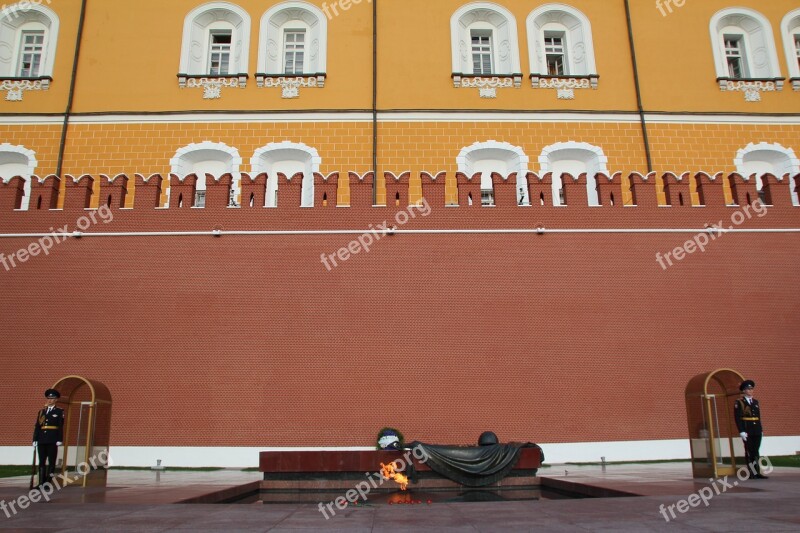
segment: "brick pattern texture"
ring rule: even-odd
[[[111,446],[370,446],[382,426],[400,427],[407,439],[471,445],[484,430],[494,430],[503,441],[567,442],[686,438],[684,387],[693,376],[719,368],[733,368],[758,382],[768,435],[800,435],[800,425],[790,405],[800,394],[797,264],[800,259],[800,233],[728,233],[664,270],[655,259],[695,236],[691,233],[484,233],[400,233],[385,236],[328,271],[320,259],[348,246],[354,234],[88,237],[69,240],[8,270],[0,266],[3,372],[0,389],[5,419],[0,446],[28,443],[42,391],[64,375],[77,374],[105,383],[114,397]],[[444,207],[444,179],[422,183],[431,212],[414,217],[397,229],[598,228],[699,228],[722,221],[727,228],[744,207],[724,207],[719,180],[705,187],[706,207],[657,207],[654,184],[638,181],[638,207],[590,206],[577,200],[566,207],[515,207],[512,189],[497,188],[497,207]],[[279,208],[224,208],[225,195],[209,190],[207,209],[156,209],[137,200],[156,196],[138,177],[135,209],[112,208],[113,220],[104,224],[98,213],[85,232],[130,232],[238,230],[365,230],[383,223],[396,224],[403,207],[372,208],[369,204],[370,177],[352,181],[353,207],[301,209],[285,201]],[[82,188],[68,188],[64,210],[12,211],[13,182],[0,187],[0,227],[4,234],[45,232],[66,225],[69,232],[92,211],[84,210],[88,178]],[[799,228],[800,208],[791,205],[785,180],[765,215],[741,220],[742,229]],[[38,239],[27,236],[0,239],[0,251],[7,257]],[[585,181],[568,181],[568,198],[585,197]],[[751,185],[737,177],[739,194],[755,193]],[[280,197],[300,199],[296,188]]]
[[[353,171],[362,174],[371,169],[372,125],[366,122],[250,123],[184,123],[70,124],[63,173],[72,175],[138,173],[145,175],[170,172],[169,162],[179,148],[205,141],[220,142],[237,149],[243,160],[242,171],[250,171],[250,159],[256,150],[272,142],[303,143],[316,149],[322,159],[320,171],[324,174]],[[535,123],[531,122],[455,122],[381,122],[379,126],[379,164],[381,169],[399,174],[409,170],[416,174],[423,172],[456,171],[456,158],[463,147],[492,139],[519,146],[530,159],[530,170],[539,171],[538,158],[544,147],[571,140],[601,147],[608,158],[610,171],[645,171],[646,163],[640,125],[636,123],[584,122]],[[753,142],[779,143],[786,147],[800,147],[800,129],[794,124],[648,124],[654,169],[659,172],[712,171],[734,172],[733,160],[738,150]],[[55,172],[61,126],[0,125],[0,138],[11,144],[24,146],[37,153],[37,174],[44,176]]]

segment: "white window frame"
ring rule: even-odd
[[[481,206],[494,206],[495,204],[494,187],[485,189],[482,186],[481,191]]]
[[[227,2],[211,2],[194,9],[185,17],[179,71],[182,76],[208,76],[210,71],[209,58],[209,50],[212,32],[216,30],[232,30],[229,73],[220,77],[241,77],[247,75],[249,62],[250,27],[251,23],[249,14],[237,5]]]
[[[256,150],[251,160],[251,175],[256,176],[262,173],[267,173],[267,181],[265,195],[265,207],[270,208],[278,207],[279,184],[277,180],[277,173],[272,170],[276,165],[286,161],[300,163],[304,166],[300,207],[314,207],[314,174],[319,173],[322,160],[316,149],[301,143],[296,143],[288,141],[278,143],[270,143]],[[286,176],[290,179],[294,176]]]
[[[306,28],[288,28],[284,28],[283,41],[283,54],[284,66],[283,71],[287,74],[300,75],[304,74],[306,51],[306,39],[308,32]],[[290,43],[289,35],[293,36],[302,35],[303,39],[302,43],[298,43],[296,39]],[[298,72],[297,63],[298,54],[301,58],[301,67]],[[292,60],[292,67],[290,71],[289,67],[289,58],[291,54]]]
[[[231,189],[231,200],[228,207],[235,207],[241,205],[241,175],[240,171],[242,160],[237,149],[222,143],[204,141],[200,143],[193,143],[177,150],[174,156],[170,161],[171,173],[177,175],[182,182],[190,174],[197,174],[196,194],[192,206],[199,207],[205,207],[206,172],[198,172],[193,168],[197,160],[213,160],[225,164],[226,170],[214,176],[217,180],[224,174],[231,173],[233,178]],[[169,206],[170,192],[167,188],[167,200],[165,208]]]
[[[545,48],[545,34],[551,32],[563,32],[565,40],[565,68],[568,72],[564,77],[598,77],[591,23],[584,13],[574,7],[563,4],[552,3],[540,6],[530,13],[526,20],[526,26],[528,38],[530,68],[532,76],[549,76],[548,72]]]
[[[572,70],[569,60],[569,43],[568,36],[566,29],[558,28],[546,29],[542,33],[545,65],[549,75],[562,76],[569,76]],[[550,72],[550,57],[560,57],[561,71],[563,72],[554,74]],[[561,45],[548,45],[548,39],[560,39]]]
[[[39,29],[23,29],[20,33],[20,44],[18,50],[18,56],[15,62],[18,65],[15,71],[18,77],[39,77],[42,68],[47,34],[46,29],[43,28]],[[34,73],[23,74],[23,60],[28,53],[33,57],[38,57],[38,67]],[[41,37],[42,43],[34,43],[28,44],[25,42],[27,37]],[[32,51],[27,51],[28,46],[34,47]]]
[[[799,66],[800,66],[800,34],[798,34],[793,36],[794,38],[794,43],[797,62],[792,64]]]
[[[494,53],[495,48],[493,42],[494,38],[492,29],[470,28],[470,51],[472,58],[472,73],[486,76],[493,75],[495,62]],[[488,68],[484,68],[487,58],[489,63]],[[475,67],[476,63],[480,64],[477,72]],[[479,39],[477,45],[474,39]]]
[[[277,4],[264,13],[260,22],[260,29],[257,68],[258,75],[276,76],[284,74],[285,48],[285,30],[306,29],[306,38],[304,54],[303,76],[326,76],[327,60],[328,19],[318,7],[305,1],[289,1]]]
[[[600,205],[597,195],[597,184],[596,175],[599,173],[611,175],[608,169],[608,158],[600,147],[581,142],[569,141],[551,145],[544,148],[539,158],[540,170],[539,176],[543,176],[549,172],[554,172],[554,168],[559,160],[567,159],[582,161],[586,167],[587,181],[587,201],[589,206],[595,207]],[[554,206],[565,206],[561,194],[563,186],[561,176],[552,175],[552,194]]]
[[[233,41],[235,31],[228,23],[218,25],[222,27],[214,27],[215,25],[210,28],[208,34],[208,41],[206,51],[206,65],[204,71],[210,76],[227,76],[232,74],[231,70],[232,58],[234,52]],[[230,42],[225,46],[226,43],[215,43],[215,37],[224,36],[230,37]],[[217,71],[215,73],[214,61],[215,54],[219,55]],[[222,57],[227,55],[227,65],[223,73],[222,64],[223,64]]]
[[[716,13],[711,19],[709,27],[717,77],[719,79],[730,79],[725,48],[725,35],[742,35],[748,72],[748,77],[743,79],[757,80],[781,78],[781,74],[772,27],[768,19],[758,12],[748,8],[737,7],[724,9]]]
[[[194,201],[192,207],[199,208],[205,208],[206,204],[206,192],[205,188],[201,189],[199,187],[199,181],[198,186],[195,192],[195,196]],[[198,180],[201,178],[198,174]],[[203,182],[205,186],[205,181],[203,181]]]
[[[8,6],[3,9],[4,16],[0,28],[0,49],[4,48],[11,51],[11,54],[0,54],[0,78],[19,78],[18,71],[21,54],[21,35],[23,31],[29,31],[33,30],[44,31],[44,42],[39,73],[33,78],[51,78],[53,74],[57,47],[60,22],[56,13],[45,6],[26,1]]]
[[[800,206],[800,198],[798,198],[797,192],[793,190],[794,182],[793,178],[800,173],[800,161],[792,148],[787,148],[777,143],[773,144],[763,142],[749,144],[744,148],[738,150],[734,160],[734,165],[738,173],[746,179],[750,178],[746,169],[747,160],[753,155],[764,154],[758,160],[774,166],[772,174],[781,180],[788,175],[789,192],[794,206]],[[762,188],[762,176],[756,175],[756,188],[760,192]]]
[[[781,34],[784,41],[784,45],[788,67],[789,76],[792,82],[794,90],[800,91],[800,48],[796,41],[800,36],[800,9],[795,9],[787,14],[783,19],[781,25]]]
[[[472,29],[483,30],[492,30],[493,75],[506,76],[521,75],[519,44],[516,19],[511,12],[502,6],[491,2],[474,2],[465,5],[458,9],[451,17],[451,49],[452,71],[453,75],[474,75],[471,39],[471,33]]]
[[[20,210],[29,210],[31,191],[31,181],[34,175],[38,163],[35,152],[20,145],[14,145],[7,143],[2,143],[0,146],[0,165],[8,163],[20,164],[19,159],[25,161],[22,164],[27,166],[26,172],[21,175],[24,181],[24,195],[21,203]],[[7,184],[14,176],[7,176],[2,178]]]
[[[493,140],[478,142],[462,149],[456,159],[458,171],[471,179],[477,172],[477,164],[482,160],[505,160],[506,173],[497,168],[497,173],[507,178],[513,173],[517,173],[515,190],[522,189],[523,193],[522,205],[530,205],[527,179],[529,158],[521,147],[512,145],[506,142],[500,142]],[[488,206],[494,205],[495,193],[491,177],[490,172],[484,171],[481,177],[481,206]],[[488,183],[492,183],[492,188],[484,187]],[[484,202],[491,197],[491,203]]]
[[[723,32],[722,36],[728,77],[732,79],[741,80],[750,79],[750,62],[749,47],[746,35],[738,32],[734,33]],[[737,77],[732,71],[731,59],[737,59],[740,73]],[[737,44],[735,48],[729,47],[728,42]],[[734,50],[737,54],[730,54]],[[738,30],[737,27],[734,31]]]

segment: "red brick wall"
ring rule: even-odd
[[[407,440],[473,444],[483,430],[494,430],[502,440],[557,442],[685,438],[684,386],[693,375],[728,366],[757,381],[768,435],[799,435],[800,426],[792,406],[800,391],[797,265],[800,258],[800,233],[728,233],[664,271],[656,261],[656,252],[667,253],[693,236],[689,233],[569,234],[398,234],[387,237],[328,272],[319,258],[347,245],[356,235],[87,237],[69,240],[9,271],[0,266],[3,431],[0,445],[25,445],[44,389],[64,375],[77,374],[106,383],[114,398],[111,446],[361,446],[373,444],[379,428],[389,425],[402,429]],[[584,228],[701,228],[707,223],[727,222],[737,209],[716,205],[703,208],[620,207],[614,206],[452,208],[432,204],[430,216],[416,218],[399,229]],[[212,205],[205,209],[157,210],[149,207],[113,211],[113,222],[93,225],[87,232],[313,229],[365,229],[391,219],[398,208],[303,209],[290,207],[229,209]],[[0,233],[30,233],[74,223],[87,212],[68,203],[65,211],[0,212]],[[800,228],[800,208],[791,207],[785,182],[766,216],[745,221],[740,228]],[[0,251],[8,255],[36,239],[0,238]],[[637,197],[654,194],[641,185]],[[355,199],[360,185],[351,179]]]

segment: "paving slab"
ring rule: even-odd
[[[700,532],[739,531],[800,532],[800,469],[775,468],[768,480],[747,480],[723,490],[717,481],[692,479],[689,463],[656,464],[589,466],[561,465],[541,469],[542,484],[565,482],[636,494],[624,497],[463,503],[446,502],[417,505],[385,505],[378,498],[358,506],[351,506],[326,519],[316,504],[302,503],[193,504],[177,503],[188,498],[204,497],[260,480],[260,473],[236,471],[192,472],[109,471],[107,487],[66,488],[51,495],[51,503],[35,503],[11,513],[9,504],[28,492],[29,477],[0,479],[0,502],[7,504],[0,509],[0,532],[32,533],[106,531],[127,533],[172,531],[213,532],[302,532],[306,531],[353,532],[461,531],[480,532],[524,531],[580,532],[584,531],[645,532],[681,531]],[[720,491],[692,508],[688,503],[691,496],[716,486]]]

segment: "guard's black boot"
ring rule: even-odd
[[[763,475],[761,472],[760,466],[761,466],[758,461],[754,461],[756,462],[753,462],[754,478],[757,479],[768,479],[768,477]]]
[[[46,466],[40,466],[38,472],[38,483],[35,488],[41,488],[48,479],[47,476],[47,470]]]
[[[55,475],[55,466],[53,465],[48,465],[47,470],[47,477],[46,481],[49,483],[53,484],[54,479]]]

